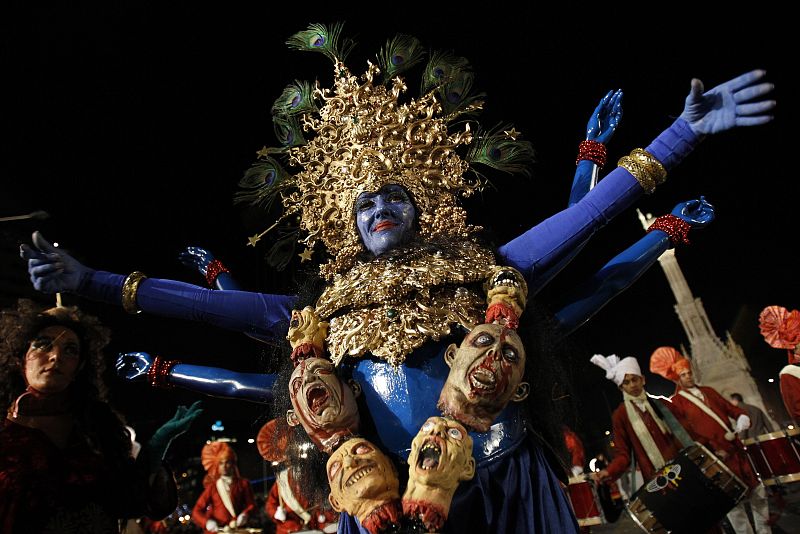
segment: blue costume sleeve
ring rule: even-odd
[[[554,307],[557,311],[555,317],[565,335],[573,331],[587,321],[612,299],[632,284],[657,260],[660,255],[670,247],[670,240],[666,233],[660,230],[654,230],[623,252],[611,260],[589,279],[575,288],[560,301],[562,302]]]
[[[564,260],[574,248],[580,246],[598,229],[619,213],[633,204],[644,192],[636,180],[625,168],[617,167],[577,203],[545,220],[498,249],[498,254],[504,263],[517,269],[529,280],[529,294],[535,295],[557,271],[554,267]],[[690,153],[700,140],[684,120],[678,119],[645,149],[659,160],[668,171],[678,164]],[[539,272],[544,276],[539,279]]]
[[[272,391],[277,375],[273,374],[249,373],[239,373],[225,369],[184,364],[177,364],[172,369],[169,376],[169,384],[179,386],[211,396],[245,400],[261,403],[266,403],[271,401],[273,397]]]
[[[242,291],[226,291],[212,290],[177,281],[149,278],[140,283],[137,294],[137,304],[142,311],[162,316],[204,322],[231,330],[262,337],[277,339],[284,335],[285,322],[289,320],[297,298],[290,295],[276,295]],[[87,298],[116,305],[121,303],[121,291],[125,276],[96,270],[83,280],[78,293]]]

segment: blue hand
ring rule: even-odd
[[[762,70],[754,70],[719,85],[704,93],[703,83],[698,79],[692,79],[690,94],[686,97],[685,107],[680,117],[688,122],[693,131],[699,134],[715,134],[735,127],[760,125],[771,121],[773,117],[767,113],[775,107],[775,100],[763,100],[763,97],[773,90],[774,85],[770,83],[756,83],[767,74]]]
[[[700,199],[691,200],[677,204],[671,213],[679,217],[690,224],[692,228],[703,228],[713,221],[715,217],[714,207],[706,201],[704,196],[701,196]]]
[[[208,265],[215,259],[214,255],[209,251],[203,248],[194,246],[189,246],[179,253],[178,258],[185,266],[195,270],[205,277],[207,274]]]
[[[587,124],[586,139],[596,141],[605,144],[609,142],[622,117],[622,89],[614,91],[610,91],[603,97],[591,116]]]
[[[73,292],[77,290],[84,275],[91,274],[92,270],[84,266],[70,255],[54,246],[45,239],[40,232],[36,231],[32,236],[33,247],[23,244],[20,248],[20,256],[28,262],[28,270],[32,284],[36,290],[46,293],[67,292]]]
[[[127,380],[135,380],[145,378],[153,362],[154,358],[149,354],[145,352],[132,352],[128,353],[121,353],[116,360],[116,371],[118,376]]]

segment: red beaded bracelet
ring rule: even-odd
[[[576,159],[576,165],[583,160],[587,160],[591,161],[600,167],[604,166],[606,162],[607,152],[604,144],[593,140],[585,140],[580,143],[579,148],[578,155]]]
[[[206,279],[209,286],[213,286],[219,274],[223,272],[230,272],[228,268],[223,265],[219,260],[215,259],[208,264],[206,275]]]
[[[168,388],[173,387],[168,380],[169,374],[174,366],[181,362],[178,360],[166,360],[158,356],[156,356],[147,373],[147,379],[151,386],[155,387]]]
[[[667,234],[673,248],[679,244],[690,244],[688,234],[691,228],[690,224],[681,218],[671,214],[667,214],[659,217],[651,224],[647,231],[660,230]]]

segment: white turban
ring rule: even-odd
[[[643,376],[637,360],[632,357],[626,357],[622,359],[615,355],[611,355],[607,357],[597,354],[591,358],[591,362],[606,371],[606,378],[613,381],[617,386],[621,385],[626,374],[631,374],[639,376]]]

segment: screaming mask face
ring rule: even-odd
[[[433,487],[453,493],[460,481],[469,480],[475,475],[475,461],[472,455],[473,442],[464,426],[452,419],[441,417],[431,417],[425,422],[412,442],[411,451],[408,461],[409,465],[409,485],[413,484]]]
[[[329,360],[320,358],[308,358],[298,363],[291,376],[289,383],[289,391],[293,410],[287,411],[287,420],[290,426],[301,425],[320,450],[329,453],[346,437],[357,433],[359,425],[359,415],[355,398],[360,392],[360,387],[353,381],[346,383],[336,375],[334,366]]]
[[[440,397],[438,405],[445,415],[453,417],[468,427],[483,432],[487,431],[496,417],[505,407],[509,401],[520,402],[528,396],[529,384],[521,381],[525,370],[526,356],[522,342],[515,330],[509,329],[497,324],[481,324],[472,329],[459,346],[450,345],[445,353],[445,360],[451,369]]]

